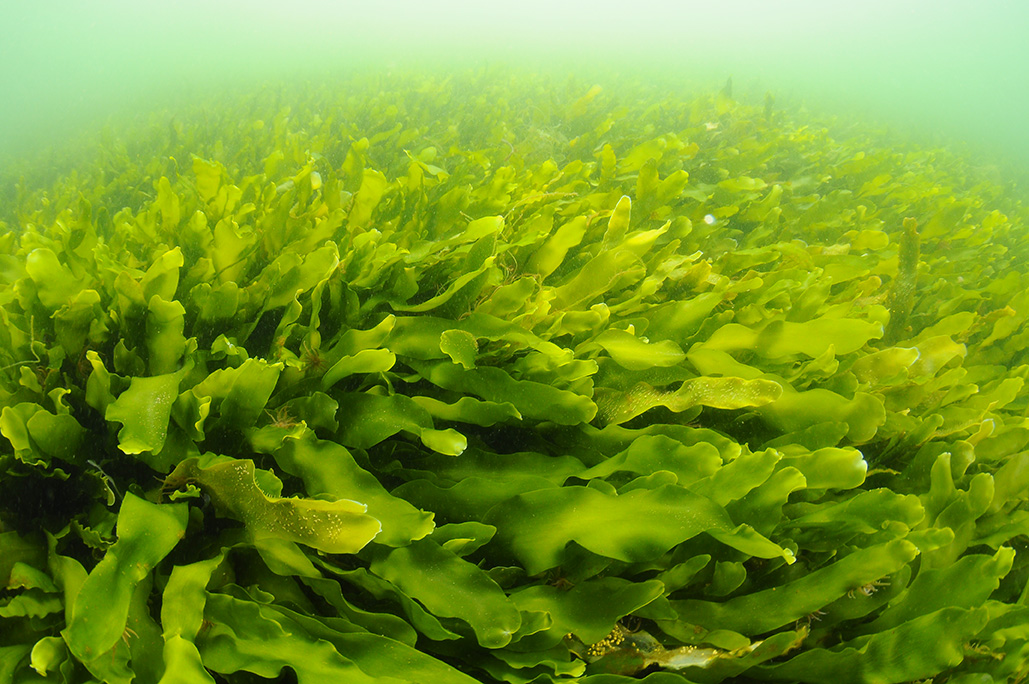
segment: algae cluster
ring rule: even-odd
[[[367,77],[331,87],[272,89],[111,137],[91,160],[46,185],[22,181],[7,200],[0,246],[0,580],[0,682],[243,682],[276,677],[303,682],[696,682],[1020,682],[1029,671],[1029,425],[1025,390],[1029,303],[1024,209],[1010,192],[946,151],[896,147],[854,127],[831,130],[794,113],[736,103],[727,92],[691,99],[490,71],[445,79]]]

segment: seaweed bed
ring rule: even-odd
[[[684,101],[662,93],[484,72],[448,78],[367,76],[330,87],[272,88],[125,131],[47,182],[22,181],[8,193],[0,226],[0,579],[0,682],[248,682],[266,678],[304,682],[722,682],[1019,682],[1029,673],[1029,440],[1026,212],[1013,192],[947,151],[890,144],[856,127],[814,125],[800,113],[735,102],[728,91]]]

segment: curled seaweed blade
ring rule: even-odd
[[[378,520],[366,514],[367,507],[361,503],[345,499],[334,501],[270,497],[263,492],[256,481],[254,463],[249,460],[227,460],[201,469],[198,458],[191,458],[181,462],[165,481],[165,489],[193,484],[206,493],[224,514],[241,521],[254,539],[272,538],[301,543],[328,553],[356,553],[378,535],[382,527]]]

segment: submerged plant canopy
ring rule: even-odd
[[[1029,674],[1029,404],[1026,393],[1029,299],[1025,210],[1000,183],[946,151],[896,146],[854,127],[832,129],[774,107],[741,105],[726,92],[685,100],[665,94],[488,72],[451,78],[365,77],[331,87],[268,90],[107,138],[91,157],[47,183],[22,180],[4,198],[0,242],[0,682],[251,682],[261,678],[368,683],[739,682],[1016,682]]]

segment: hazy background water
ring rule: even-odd
[[[851,3],[805,0],[564,1],[560,0],[480,1],[179,0],[163,3],[122,0],[6,2],[0,3],[0,164],[94,132],[102,123],[157,108],[173,107],[230,86],[241,88],[281,79],[312,79],[356,69],[404,70],[415,64],[434,69],[460,69],[482,64],[512,64],[598,82],[643,79],[688,95],[696,88],[717,88],[732,75],[737,96],[757,101],[770,90],[780,103],[882,124],[922,142],[968,147],[988,162],[1029,173],[1029,3],[1022,0],[863,0]]]

